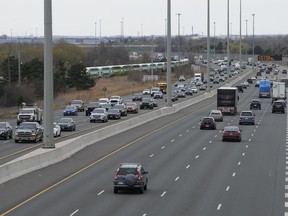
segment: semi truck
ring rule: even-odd
[[[217,89],[217,109],[221,111],[224,114],[230,114],[235,115],[237,112],[237,107],[239,98],[238,95],[238,88],[236,87],[221,87]]]
[[[267,79],[262,79],[261,81],[260,79],[259,88],[259,98],[270,98],[271,96],[271,81]]]
[[[286,98],[286,90],[285,83],[283,82],[273,82],[272,91],[272,103],[276,100],[281,99],[285,100]]]

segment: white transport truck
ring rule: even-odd
[[[286,98],[286,90],[285,83],[283,82],[273,82],[272,91],[272,103],[276,100],[281,99],[285,100]]]
[[[39,122],[37,123],[42,124],[43,118],[43,110],[34,105],[24,105],[19,111],[17,117],[17,125],[18,125],[23,122]]]

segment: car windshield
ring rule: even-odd
[[[66,109],[74,109],[74,107],[72,106],[66,106]]]
[[[119,175],[127,175],[132,174],[137,175],[137,169],[135,168],[120,168],[118,172]]]
[[[73,100],[71,104],[82,104],[82,101],[76,100],[74,102]]]
[[[35,129],[36,127],[36,125],[34,124],[20,124],[19,129]]]
[[[115,113],[119,113],[119,110],[117,109],[112,109],[108,110],[109,113],[113,113],[114,114]]]
[[[0,123],[0,128],[6,128],[6,124],[4,123]]]
[[[21,111],[20,109],[20,114],[33,114],[34,112],[34,110],[32,110],[22,109]]]
[[[64,118],[60,120],[60,123],[71,123],[71,119]]]
[[[107,100],[99,100],[99,103],[107,103]]]
[[[94,112],[92,113],[104,113],[104,110],[102,109],[96,109],[92,111]]]
[[[251,112],[243,112],[242,111],[241,116],[253,116]]]
[[[95,106],[99,106],[99,103],[97,102],[91,102],[90,101],[89,106],[94,107]]]
[[[225,131],[233,132],[234,131],[239,131],[239,128],[237,127],[225,127],[224,130]]]
[[[115,105],[114,107],[117,109],[124,109],[124,105]]]

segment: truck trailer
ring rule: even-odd
[[[239,100],[238,93],[238,88],[236,87],[221,87],[217,89],[217,109],[222,111],[221,112],[224,114],[230,114],[235,115],[237,112],[238,98]]]
[[[285,83],[283,82],[273,82],[272,91],[272,103],[276,100],[281,99],[286,100],[286,90]]]
[[[260,79],[259,88],[259,98],[270,98],[271,96],[271,81],[266,79],[262,79],[261,81]]]

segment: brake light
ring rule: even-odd
[[[119,169],[117,169],[115,173],[115,178],[114,176],[115,180],[119,177],[118,176]]]
[[[140,180],[142,178],[141,173],[138,169],[137,173],[138,175],[138,180]]]

